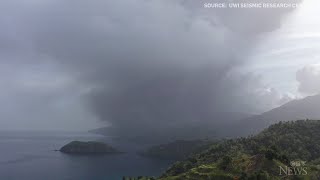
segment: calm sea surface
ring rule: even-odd
[[[0,180],[121,180],[122,176],[137,176],[141,175],[156,176],[161,174],[172,162],[169,161],[157,160],[139,156],[136,152],[144,148],[143,146],[128,142],[122,143],[113,141],[109,138],[97,135],[86,133],[45,132],[0,132]],[[91,140],[97,140],[106,142],[122,151],[127,152],[123,154],[97,156],[80,156],[68,155],[54,151],[69,142],[75,140],[80,140],[84,141]]]

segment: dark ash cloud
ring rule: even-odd
[[[50,62],[58,64],[67,70],[68,74],[79,84],[89,89],[83,98],[93,112],[102,120],[111,123],[114,127],[126,129],[125,134],[131,129],[146,127],[152,129],[181,125],[190,122],[222,121],[214,118],[217,112],[253,112],[261,110],[255,103],[261,100],[267,101],[275,97],[260,96],[257,90],[265,88],[258,77],[237,71],[246,64],[246,57],[250,54],[250,50],[257,42],[256,37],[262,34],[276,29],[280,27],[282,19],[288,14],[289,10],[221,10],[203,9],[203,2],[187,1],[149,1],[137,0],[131,1],[56,1],[47,1],[42,2],[35,1],[12,10],[13,4],[9,2],[4,10],[8,16],[2,19],[2,23],[10,21],[16,22],[10,26],[15,27],[19,24],[16,34],[23,34],[23,38],[16,35],[6,40],[5,46],[13,51],[30,52],[50,57]],[[12,46],[6,42],[13,42]],[[10,32],[1,32],[5,34]]]

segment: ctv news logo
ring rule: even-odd
[[[279,174],[280,176],[284,175],[289,176],[306,175],[308,175],[307,168],[306,166],[305,168],[306,162],[307,161],[291,161],[290,164],[290,166],[279,166],[280,174]]]

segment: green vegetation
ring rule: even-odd
[[[255,136],[251,136],[247,138],[243,138],[224,140],[214,143],[207,149],[199,153],[194,155],[183,161],[177,162],[164,173],[159,179],[164,180],[226,180],[239,179],[243,180],[296,179],[301,179],[320,180],[320,121],[310,120],[300,120],[293,122],[281,122],[271,126],[262,132]],[[307,164],[299,164],[297,167],[292,164],[293,161],[304,162]],[[280,168],[283,170],[290,170],[284,173]],[[307,174],[302,170],[306,170]]]
[[[208,148],[212,143],[211,141],[205,140],[179,140],[171,143],[154,146],[141,153],[141,155],[159,159],[160,159],[181,160],[186,158],[193,154],[194,153],[199,152]]]
[[[106,144],[101,142],[91,141],[85,142],[77,141],[73,141],[64,146],[60,149],[60,152],[71,154],[99,154],[114,153],[118,153],[119,151],[110,146]]]

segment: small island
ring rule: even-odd
[[[106,154],[119,153],[121,152],[117,150],[109,145],[102,142],[92,141],[85,142],[79,141],[73,141],[62,147],[59,151],[68,154]]]

